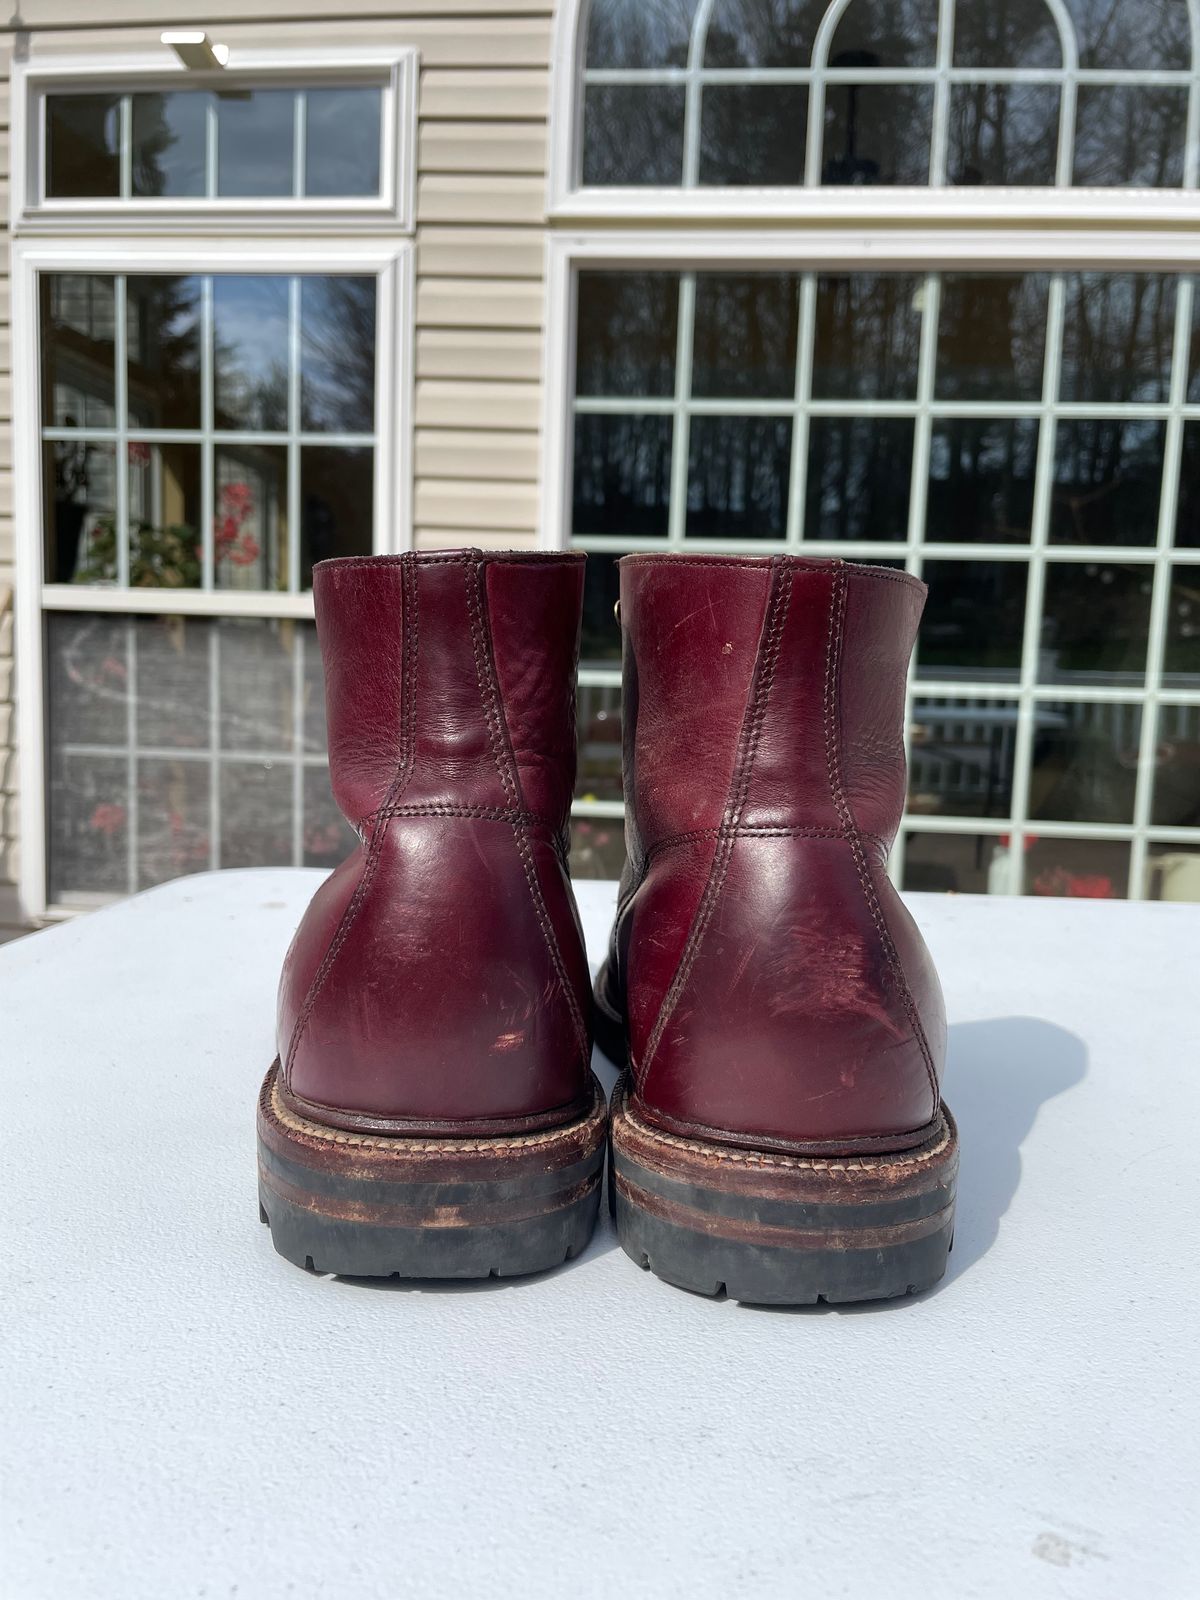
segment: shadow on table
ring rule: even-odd
[[[993,1245],[1023,1175],[1021,1149],[1043,1103],[1073,1088],[1087,1074],[1088,1058],[1085,1043],[1070,1031],[1040,1019],[1014,1016],[950,1026],[945,1098],[960,1128],[960,1165],[954,1242],[945,1279],[924,1293],[905,1299],[788,1308],[759,1306],[752,1309],[798,1315],[831,1315],[894,1314],[936,1294],[973,1267]]]
[[[600,1210],[595,1230],[585,1250],[578,1256],[544,1272],[520,1277],[462,1280],[411,1280],[340,1277],[336,1280],[351,1287],[390,1292],[428,1294],[472,1294],[499,1290],[514,1291],[539,1285],[561,1273],[571,1271],[617,1247],[616,1233],[608,1208],[607,1171],[603,1183]],[[606,1097],[610,1097],[620,1071],[597,1048],[593,1052],[593,1068],[603,1087]]]

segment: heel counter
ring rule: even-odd
[[[899,1140],[927,1125],[935,1113],[943,1024],[940,990],[924,944],[876,862],[867,866],[874,897],[864,891],[851,842],[844,834],[789,832],[740,835],[734,842],[718,903],[665,1016],[648,1032],[643,1018],[630,1017],[639,1098],[648,1115],[677,1128],[720,1130],[733,1137],[786,1144]],[[652,903],[646,904],[646,928],[651,929]],[[905,968],[906,960],[915,967],[915,986]]]
[[[579,1101],[587,1086],[586,1026],[581,1049],[579,1008],[586,991],[586,958],[570,946],[571,908],[562,892],[556,896],[551,872],[561,874],[552,842],[498,820],[410,815],[387,823],[374,878],[363,893],[361,873],[345,897],[340,919],[335,916],[339,894],[313,905],[292,948],[281,987],[280,1042],[289,1090],[307,1102],[362,1117],[419,1123],[524,1120]],[[562,977],[556,969],[549,935],[559,953]],[[528,882],[531,873],[539,887],[540,905]]]

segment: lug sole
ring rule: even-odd
[[[523,1136],[437,1140],[353,1134],[305,1119],[285,1106],[278,1095],[278,1060],[266,1075],[257,1107],[260,1218],[269,1225],[275,1250],[291,1262],[317,1272],[345,1276],[456,1279],[521,1276],[549,1269],[582,1252],[591,1237],[599,1207],[607,1125],[604,1094],[594,1078],[592,1104],[584,1115],[566,1126]]]
[[[630,1257],[669,1283],[700,1294],[765,1305],[799,1305],[897,1298],[929,1288],[944,1276],[952,1240],[958,1157],[957,1131],[952,1116],[943,1108],[939,1127],[925,1144],[897,1154],[815,1158],[749,1151],[666,1134],[646,1124],[630,1106],[630,1079],[626,1072],[613,1095],[610,1192],[620,1243]]]

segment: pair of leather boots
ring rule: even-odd
[[[905,675],[926,591],[917,579],[891,570],[825,560],[639,554],[620,561],[627,858],[608,955],[593,994],[568,869],[568,820],[575,773],[575,692],[585,557],[467,551],[324,561],[313,578],[325,670],[333,794],[361,843],[318,889],[285,960],[278,1002],[278,1054],[257,1109],[261,1213],[284,1257],[327,1273],[425,1278],[509,1276],[550,1268],[584,1249],[597,1217],[605,1158],[620,1243],[632,1258],[675,1285],[752,1302],[789,1304],[888,1297],[929,1286],[943,1275],[951,1240],[958,1140],[938,1089],[946,1039],[941,991],[924,942],[884,873],[906,786],[902,733]],[[592,1031],[606,1054],[626,1066],[609,1107],[591,1068]]]

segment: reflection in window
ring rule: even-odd
[[[1147,73],[1189,71],[1191,55],[1187,0],[1115,0],[1103,6],[1068,0],[1066,15],[1043,0],[1011,0],[1002,6],[965,3],[941,8],[936,0],[855,0],[835,13],[825,0],[716,0],[716,4],[593,0],[588,9],[581,174],[584,185],[685,187],[939,185],[1180,187],[1189,116],[1187,85],[1147,82]],[[934,129],[940,14],[952,29],[953,78],[942,104],[943,127]],[[1110,74],[1108,81],[1070,83],[1076,50],[1080,66]],[[1064,90],[1071,95],[1075,113],[1063,116]],[[809,149],[810,117],[819,146]]]
[[[50,582],[178,589],[294,590],[308,586],[312,562],[325,555],[365,553],[372,548],[374,508],[375,279],[370,277],[245,275],[44,275],[40,282],[44,418],[43,503],[46,575]],[[203,306],[212,302],[212,346],[205,345]],[[125,415],[116,413],[117,373],[124,375]],[[118,295],[126,308],[119,325],[115,313]]]
[[[46,197],[53,200],[168,199],[374,198],[382,193],[382,88],[371,83],[335,87],[141,90],[122,95],[54,92],[45,96]]]
[[[120,894],[213,866],[280,864],[332,866],[354,840],[332,804],[322,738],[310,736],[309,702],[321,697],[320,662],[312,624],[256,619],[223,620],[60,613],[48,617],[50,886],[54,900],[67,903]]]

